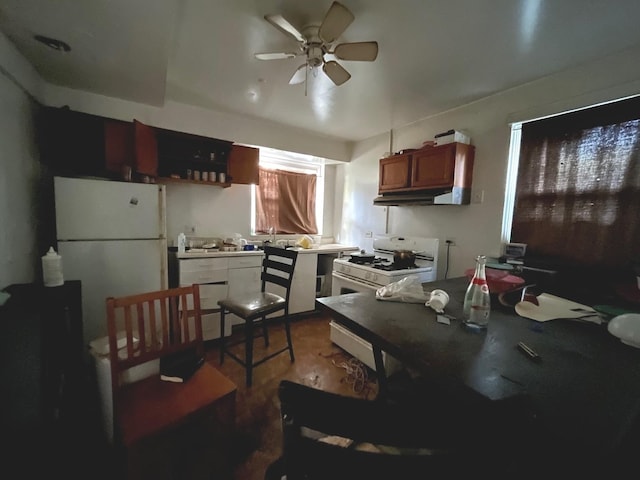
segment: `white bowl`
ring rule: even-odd
[[[615,317],[610,320],[607,327],[609,332],[620,339],[623,343],[640,349],[640,313],[627,313]]]

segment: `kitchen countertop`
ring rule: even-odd
[[[211,250],[207,251],[194,251],[196,252],[187,251],[184,253],[175,253],[176,257],[179,259],[206,258],[222,257],[237,256],[263,256],[264,254],[263,250],[245,251],[216,251]]]
[[[184,253],[175,253],[176,257],[180,259],[203,258],[225,257],[232,256],[245,256],[264,255],[263,250],[245,251],[200,251],[194,252],[188,251]],[[292,249],[297,251],[301,254],[330,254],[357,251],[360,251],[359,247],[340,244],[336,243],[326,244],[315,245],[311,248],[305,249],[298,247],[293,247]]]
[[[334,243],[332,244],[327,244],[313,245],[312,248],[306,249],[296,247],[293,249],[302,254],[316,253],[317,254],[324,254],[339,253],[353,251],[358,251],[361,249],[359,247]]]

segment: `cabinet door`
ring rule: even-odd
[[[455,144],[449,144],[438,147],[428,148],[413,153],[412,167],[411,188],[426,188],[449,187],[453,186],[455,161]]]
[[[409,187],[410,175],[410,169],[411,155],[407,154],[405,155],[397,155],[390,157],[381,159],[379,169],[379,193],[401,189]]]
[[[238,184],[259,184],[259,149],[240,145],[233,145],[229,154],[228,163],[228,174],[231,178],[231,183]]]
[[[104,118],[97,116],[74,111],[67,108],[46,107],[39,111],[37,121],[37,134],[42,163],[48,165],[54,174],[74,176],[88,175],[90,176],[103,175],[105,170],[104,131]]]
[[[134,160],[134,139],[132,123],[109,119],[105,119],[104,126],[105,164],[107,171],[115,173],[119,175],[122,173],[122,167],[126,165],[133,166]]]
[[[317,269],[317,263],[318,255],[313,253],[308,253],[304,254],[299,254],[297,259],[292,282],[292,286],[290,298],[289,313],[292,314],[311,311],[315,309]]]
[[[154,177],[158,176],[158,151],[156,135],[154,129],[134,119],[135,160],[134,170],[141,175],[148,175]]]

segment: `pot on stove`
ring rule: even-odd
[[[349,254],[353,263],[357,263],[362,264],[371,263],[375,260],[375,255],[373,254],[368,254],[363,250],[359,251],[361,252]]]
[[[394,250],[394,265],[399,268],[407,268],[415,266],[416,252],[409,250]]]

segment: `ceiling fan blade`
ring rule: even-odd
[[[369,42],[363,42],[345,43],[337,45],[332,53],[339,59],[351,61],[372,61],[377,58],[378,48],[378,43],[374,41]]]
[[[338,86],[341,85],[350,79],[351,75],[339,64],[335,61],[331,61],[324,63],[323,68],[324,73]]]
[[[351,11],[347,7],[336,1],[334,1],[327,13],[319,29],[318,35],[325,43],[331,43],[338,39],[340,36],[353,21],[355,18]]]
[[[265,15],[264,18],[275,27],[287,35],[292,36],[296,40],[300,42],[305,42],[306,40],[303,35],[280,14],[272,14],[268,15]]]
[[[297,53],[287,52],[275,52],[271,53],[259,53],[255,54],[255,58],[262,60],[273,60],[293,58],[297,56]]]
[[[306,63],[297,68],[294,74],[291,78],[289,82],[290,86],[291,85],[299,84],[304,82],[306,78],[306,70],[307,66]]]

